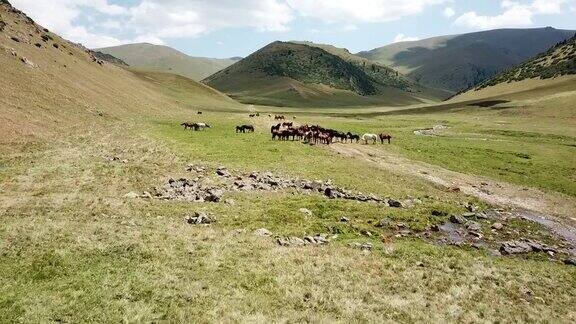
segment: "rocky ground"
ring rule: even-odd
[[[526,255],[530,253],[545,253],[550,260],[574,264],[575,247],[569,242],[537,227],[533,221],[505,210],[497,209],[479,210],[478,206],[468,205],[468,212],[458,215],[434,209],[431,214],[439,221],[423,230],[413,230],[405,224],[385,217],[377,222],[369,222],[373,230],[359,230],[361,236],[371,239],[378,238],[384,242],[397,238],[409,238],[420,239],[435,243],[486,250],[495,255]],[[375,195],[355,192],[338,186],[329,181],[294,179],[267,172],[262,173],[256,172],[244,174],[221,167],[214,169],[201,165],[188,165],[185,170],[192,176],[175,179],[170,177],[161,187],[155,187],[141,194],[131,193],[126,195],[133,198],[154,199],[235,204],[233,199],[224,199],[225,193],[255,191],[287,191],[292,190],[299,194],[323,196],[328,199],[342,199],[375,204],[387,208],[409,208],[422,203],[418,198],[403,199],[383,198]],[[287,237],[276,235],[264,227],[253,232],[256,236],[273,239],[280,246],[291,247],[324,245],[338,239],[338,234],[321,233],[300,237]],[[218,217],[200,212],[184,217],[188,223],[194,225],[208,225],[217,221]],[[370,241],[348,242],[349,247],[364,251],[371,251],[374,247]],[[339,221],[356,228],[355,220],[343,216]],[[313,216],[312,212],[304,207],[298,211],[309,216]]]

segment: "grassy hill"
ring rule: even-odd
[[[476,85],[488,79],[502,71],[533,57],[546,50],[555,44],[573,36],[575,31],[561,30],[550,28],[540,28],[538,29],[504,29],[478,32],[460,35],[436,37],[419,41],[396,43],[369,51],[358,53],[359,56],[387,65],[398,70],[418,82],[426,86],[458,92]]]
[[[239,58],[224,59],[220,59],[197,57],[193,57],[166,46],[162,46],[143,43],[138,43],[98,49],[97,51],[114,56],[124,61],[134,68],[145,69],[162,72],[166,72],[178,74],[194,80],[201,80],[237,62]]]
[[[227,93],[238,100],[248,103],[295,106],[324,106],[328,105],[337,106],[385,104],[398,105],[422,102],[422,98],[436,99],[443,94],[423,88],[395,71],[380,64],[370,62],[364,59],[348,57],[334,49],[328,50],[307,44],[288,42],[274,42],[228,68],[209,77],[203,81],[215,88]]]

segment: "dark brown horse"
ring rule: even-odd
[[[240,126],[236,126],[236,133],[243,133],[250,132],[254,132],[254,126],[250,125],[242,125]]]
[[[384,144],[384,141],[387,140],[389,145],[390,143],[391,145],[391,142],[392,136],[388,134],[380,133],[379,136],[379,138],[382,144]]]
[[[188,128],[193,129],[194,124],[189,122],[186,122],[179,124],[184,127],[185,130],[190,129]]]

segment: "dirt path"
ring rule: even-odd
[[[509,207],[519,215],[539,223],[549,228],[572,243],[576,243],[576,200],[561,194],[548,193],[534,188],[527,188],[514,184],[498,181],[483,177],[451,171],[437,166],[413,160],[388,152],[380,146],[343,144],[338,143],[330,146],[331,150],[348,157],[359,159],[372,163],[382,168],[398,174],[413,175],[448,189],[457,190],[493,205]]]

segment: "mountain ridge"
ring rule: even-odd
[[[173,73],[181,75],[197,81],[201,80],[237,62],[237,58],[220,59],[203,57],[195,57],[188,55],[168,46],[162,45],[156,45],[148,43],[135,43],[111,47],[101,48],[94,50],[102,53],[112,55],[125,62],[132,67],[154,71]]]
[[[549,28],[513,29],[498,29],[457,35],[439,36],[417,41],[395,43],[367,51],[356,53],[360,56],[389,66],[398,70],[419,83],[431,87],[449,90],[455,93],[474,86],[506,69],[516,65],[539,54],[555,44],[572,36],[574,31]]]

